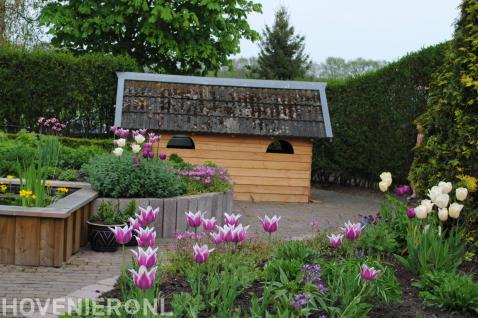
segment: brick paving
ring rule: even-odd
[[[109,253],[102,253],[94,252],[89,249],[83,249],[72,257],[69,262],[60,268],[35,267],[7,265],[0,265],[0,317],[2,317],[4,305],[12,305],[12,298],[37,298],[41,300],[60,298],[68,296],[73,298],[80,297],[94,298],[114,284],[115,276],[119,274],[121,263],[121,252]],[[282,216],[280,229],[278,235],[286,239],[305,237],[314,233],[313,229],[306,223],[312,220],[317,221],[321,229],[328,230],[333,230],[348,220],[357,220],[360,214],[371,214],[377,212],[381,201],[381,195],[359,191],[353,193],[312,189],[312,202],[307,204],[289,203],[267,203],[235,202],[235,211],[243,215],[242,223],[251,225],[250,232],[261,233],[261,228],[257,217],[266,214],[270,216],[274,214]],[[7,308],[5,317],[13,317],[11,308]],[[173,243],[169,240],[160,242],[160,245]]]

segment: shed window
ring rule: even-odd
[[[193,140],[189,137],[185,135],[174,135],[169,141],[167,144],[167,148],[189,149],[195,149],[195,146]]]
[[[284,140],[276,140],[271,143],[268,147],[266,152],[269,153],[278,153],[289,154],[293,154],[294,152],[293,146],[288,142]]]

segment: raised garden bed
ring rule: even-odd
[[[37,266],[52,266],[59,267],[83,246],[87,244],[87,232],[86,221],[92,212],[92,203],[98,196],[97,192],[92,190],[88,183],[74,182],[51,181],[50,186],[55,187],[63,187],[77,190],[46,207],[26,207],[7,205],[0,205],[0,264],[30,265]],[[0,182],[8,183],[15,185],[19,183],[19,179],[4,179],[0,178]]]
[[[111,198],[98,198],[92,202],[92,210],[95,214],[102,202],[111,201],[117,205],[120,211],[124,210],[132,200],[136,201],[137,205],[142,207],[151,206],[155,208],[159,207],[159,217],[152,225],[155,229],[158,237],[167,238],[175,238],[175,233],[185,231],[187,227],[185,216],[185,212],[190,211],[201,211],[206,212],[205,217],[209,218],[214,217],[219,220],[222,220],[223,213],[231,213],[233,209],[233,191],[229,190],[224,192],[217,192],[186,196],[181,196],[163,199],[153,198],[123,198],[119,199]]]

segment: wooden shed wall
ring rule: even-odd
[[[207,161],[212,161],[228,170],[235,185],[234,190],[235,199],[249,201],[308,202],[310,193],[310,185],[312,150],[312,143],[309,139],[289,138],[280,138],[291,143],[294,149],[294,154],[279,154],[266,152],[268,146],[274,139],[267,137],[240,136],[202,135],[189,135],[195,143],[195,149],[183,149],[165,148],[173,134],[163,134],[160,143],[160,151],[170,154],[177,153],[186,160],[194,164],[201,164]]]

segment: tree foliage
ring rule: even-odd
[[[423,145],[415,150],[415,156],[410,175],[410,179],[421,193],[439,181],[446,180],[455,182],[478,177],[478,0],[463,0],[461,7],[461,17],[457,22],[453,41],[449,45],[446,56],[446,61],[435,75],[431,85],[427,111],[417,119],[417,123],[422,125],[424,129],[424,140]]]
[[[252,12],[261,12],[261,5],[248,0],[194,0],[190,1],[176,0],[108,0],[104,1],[86,0],[55,0],[45,6],[41,13],[41,22],[49,27],[49,32],[53,35],[52,44],[57,47],[66,48],[76,53],[99,52],[128,55],[136,60],[141,66],[158,71],[179,74],[206,74],[210,71],[218,71],[222,65],[227,65],[229,56],[239,52],[239,41],[243,39],[254,40],[258,39],[258,33],[251,29],[247,21],[247,15]]]
[[[425,111],[431,75],[442,63],[445,44],[441,44],[408,55],[396,62],[392,63],[377,71],[343,81],[329,82],[327,88],[327,96],[334,138],[330,140],[318,140],[315,144],[313,162],[313,179],[322,183],[333,182],[347,184],[374,184],[382,171],[391,171],[398,182],[406,179],[413,157],[412,149],[416,139],[416,130],[413,124],[414,119]]]
[[[341,80],[361,75],[366,73],[375,71],[385,66],[388,62],[359,58],[352,60],[348,60],[338,57],[328,57],[325,61],[319,64],[313,64],[313,76],[322,80]]]
[[[305,45],[305,37],[300,35],[296,35],[294,27],[290,25],[289,16],[285,7],[281,7],[275,14],[275,20],[272,27],[266,26],[263,35],[260,45],[261,50],[259,54],[257,67],[253,70],[260,78],[286,80],[299,78],[303,78],[311,67],[311,63],[308,55],[304,53]]]

